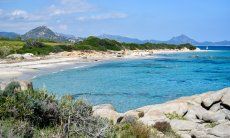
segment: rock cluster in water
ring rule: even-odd
[[[186,97],[180,98],[176,100],[161,104],[145,106],[137,109],[128,111],[124,113],[120,113],[116,112],[112,105],[108,104],[100,105],[93,107],[94,115],[107,118],[111,120],[115,123],[119,123],[125,121],[136,120],[141,122],[146,125],[151,126],[155,125],[158,122],[169,122],[173,130],[184,138],[189,138],[193,137],[198,138],[213,138],[222,137],[226,138],[230,137],[230,88],[225,88],[225,89],[213,92],[203,93],[205,94],[195,95],[190,97]]]

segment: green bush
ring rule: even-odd
[[[105,135],[105,131],[110,125],[109,121],[101,118],[92,116],[92,106],[85,102],[81,100],[74,100],[71,96],[67,96],[63,97],[60,101],[55,98],[55,96],[47,94],[47,92],[43,90],[32,90],[20,91],[20,85],[16,82],[12,82],[4,90],[0,92],[0,119],[4,121],[10,120],[12,119],[26,124],[24,128],[27,133],[27,129],[31,131],[31,135],[33,134],[37,136],[50,136],[58,134],[58,136],[73,137],[92,137],[96,136],[100,137]],[[13,125],[11,124],[8,128],[7,123],[3,123],[3,129],[9,128],[15,132],[20,132],[18,131],[22,129],[17,124]],[[19,133],[12,133],[13,136]],[[43,132],[48,133],[43,135]],[[19,136],[24,136],[23,134]]]

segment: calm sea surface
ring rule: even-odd
[[[181,97],[196,94],[213,90],[218,90],[226,87],[230,87],[230,47],[208,47],[214,51],[208,51],[188,53],[170,54],[161,54],[156,57],[158,58],[127,61],[119,61],[101,64],[88,68],[74,69],[65,71],[42,76],[34,79],[33,81],[35,88],[41,88],[45,87],[48,91],[60,96],[67,94],[73,95],[77,98],[82,98],[87,99],[90,103],[94,104],[111,103],[118,111],[123,112],[132,109],[151,104],[160,103]],[[198,47],[202,49],[206,47]]]

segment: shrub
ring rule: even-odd
[[[172,138],[170,137],[175,138],[180,138],[180,135],[176,134],[172,129],[170,124],[167,122],[157,122],[153,127],[164,134],[167,138],[168,137]]]
[[[23,137],[28,138],[33,136],[33,129],[35,128],[31,127],[31,126],[28,122],[24,121],[17,120],[13,119],[9,119],[5,120],[1,120],[0,123],[0,128],[1,134],[0,132],[0,137]]]
[[[151,128],[148,127],[139,122],[135,122],[131,123],[125,123],[117,124],[111,127],[113,128],[110,128],[110,131],[108,131],[106,136],[109,138],[112,137],[127,138],[132,137],[145,138],[149,138],[151,134]]]
[[[45,46],[42,42],[38,41],[39,40],[28,39],[28,41],[27,39],[24,47],[27,48],[34,48],[32,47],[43,48]]]
[[[106,130],[109,126],[109,121],[104,119],[92,116],[92,106],[91,106],[84,101],[80,100],[78,101],[72,100],[74,99],[70,96],[66,96],[62,98],[60,103],[60,107],[61,116],[60,114],[61,122],[61,123],[64,127],[64,135],[69,137],[79,137],[83,136],[90,137],[98,137],[103,136]]]
[[[6,46],[2,46],[1,48],[0,46],[0,57],[4,58],[5,57],[11,53],[11,52],[10,48]]]

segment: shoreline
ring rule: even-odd
[[[36,77],[52,73],[54,73],[71,69],[88,67],[96,65],[103,63],[115,61],[130,60],[140,59],[153,58],[158,54],[168,54],[188,52],[198,52],[199,50],[190,51],[192,50],[182,49],[184,50],[145,50],[123,51],[111,51],[103,52],[91,51],[83,52],[79,51],[67,52],[63,52],[55,54],[51,54],[47,56],[43,57],[32,57],[27,60],[18,61],[12,60],[0,60],[0,82],[4,81],[21,80],[31,80]]]

